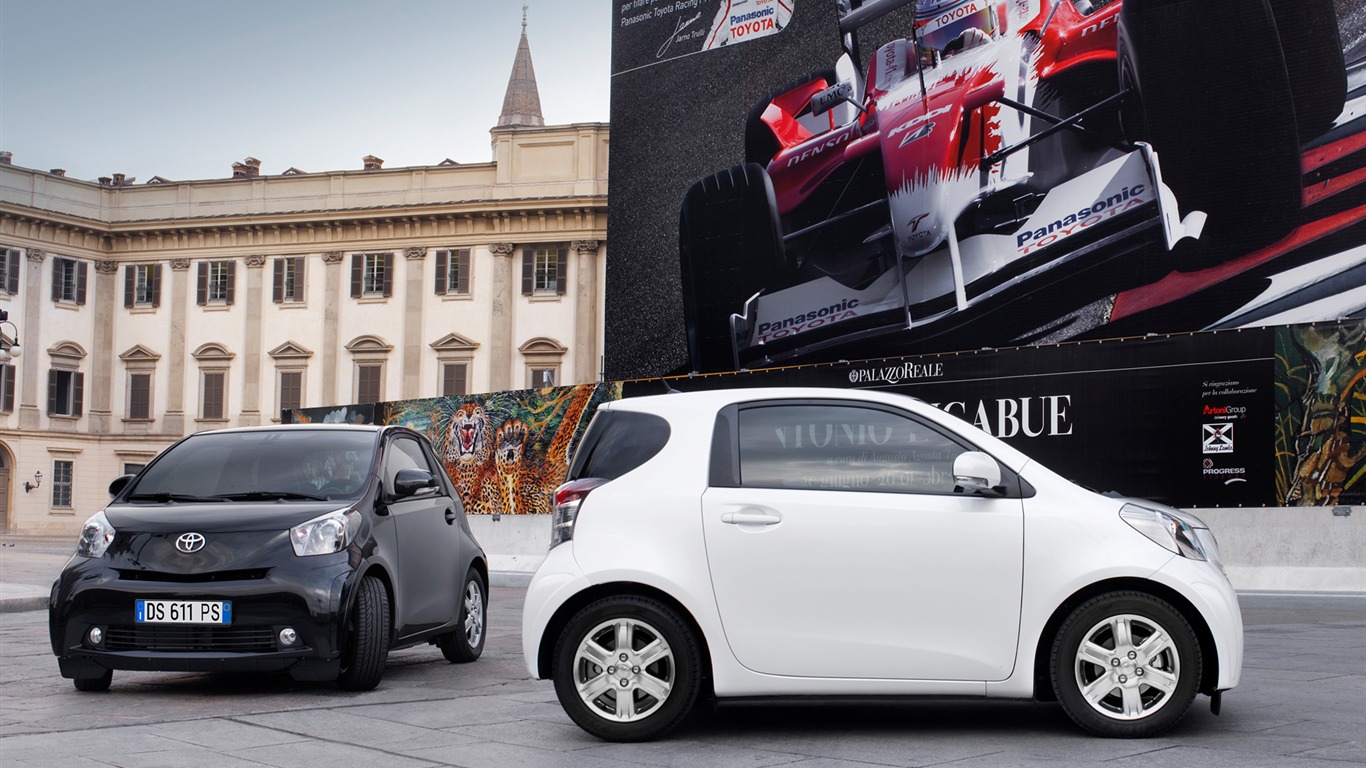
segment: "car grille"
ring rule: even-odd
[[[251,652],[267,652],[276,650],[274,631],[271,627],[166,626],[153,626],[115,625],[108,628],[105,637],[105,648],[109,650],[196,651]]]
[[[196,583],[263,580],[267,577],[269,569],[256,569],[202,572],[198,573],[176,573],[127,569],[117,569],[120,580],[183,583]]]

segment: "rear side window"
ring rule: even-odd
[[[631,412],[598,410],[594,416],[576,453],[569,475],[570,480],[591,477],[612,480],[642,465],[660,451],[668,441],[670,430],[667,421],[655,415]]]

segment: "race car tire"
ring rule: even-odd
[[[1175,194],[1182,214],[1201,209],[1209,215],[1203,234],[1197,242],[1183,241],[1173,250],[1174,268],[1187,271],[1202,269],[1251,252],[1285,236],[1299,221],[1302,199],[1300,148],[1291,86],[1269,0],[1125,0],[1120,16],[1118,49],[1120,88],[1130,90],[1121,110],[1122,127],[1129,140],[1149,142],[1158,152],[1165,181]]]
[[[788,271],[772,182],[762,166],[751,163],[724,170],[695,184],[685,196],[680,215],[680,262],[685,322],[691,370],[697,372],[729,371],[737,367],[730,321],[731,314],[740,312],[745,301],[760,289],[779,287]]]
[[[1306,141],[1327,131],[1342,112],[1346,99],[1347,85],[1345,61],[1336,12],[1333,0],[1272,0],[1272,7],[1290,81],[1300,139]]]
[[[746,120],[744,137],[745,145],[745,162],[758,164],[766,167],[781,147],[777,138],[767,124],[762,121],[762,115],[774,99],[796,88],[814,81],[823,79],[827,87],[836,83],[836,73],[832,70],[822,70],[793,81],[773,91],[754,103],[749,112]]]

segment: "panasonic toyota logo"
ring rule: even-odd
[[[205,546],[206,540],[202,534],[195,532],[189,532],[178,537],[176,541],[176,548],[183,553],[193,553],[199,551]]]

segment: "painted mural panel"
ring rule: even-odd
[[[1280,328],[1276,336],[1276,486],[1279,503],[1286,506],[1329,506],[1339,504],[1359,504],[1366,501],[1366,323],[1348,323]]]

